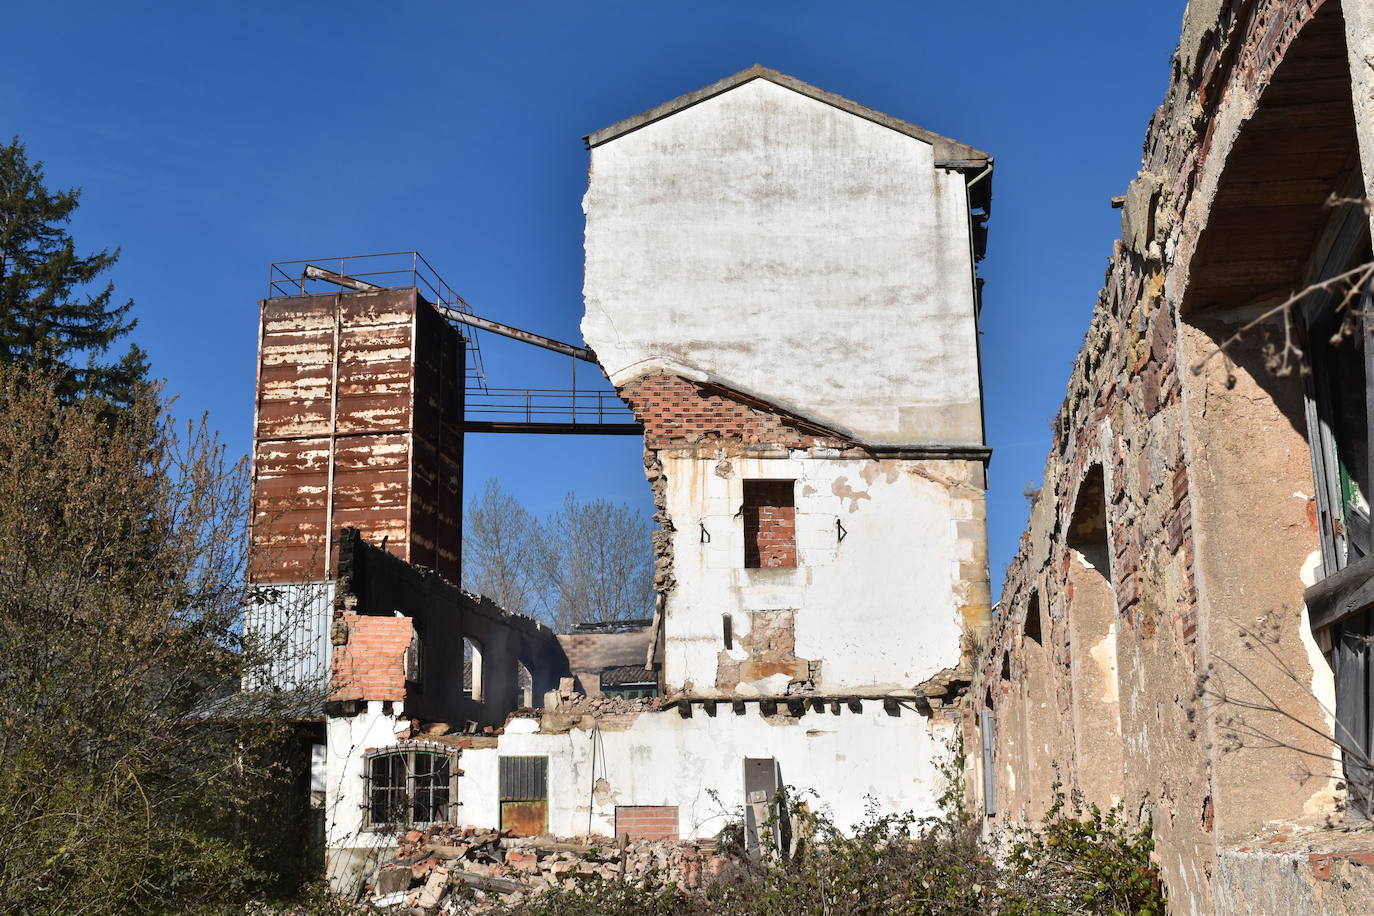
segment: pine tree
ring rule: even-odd
[[[112,363],[98,361],[114,343],[137,324],[129,315],[133,302],[112,306],[113,283],[94,293],[81,291],[118,261],[119,251],[106,249],[84,257],[78,256],[71,235],[65,227],[79,203],[80,189],[51,192],[45,187],[41,162],[30,163],[18,137],[0,148],[0,362],[38,368],[59,378],[60,395],[66,403],[89,397],[125,409],[148,383],[146,353],[134,344],[122,358]]]

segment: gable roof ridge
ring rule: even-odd
[[[584,136],[586,148],[591,149],[695,105],[708,100],[755,79],[763,79],[862,118],[933,145],[937,166],[960,168],[982,167],[992,160],[989,154],[910,123],[875,110],[776,70],[756,64],[748,68],[700,89],[674,98],[637,115],[632,116]]]

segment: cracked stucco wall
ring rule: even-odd
[[[675,589],[667,596],[663,668],[669,689],[693,692],[784,694],[800,680],[823,692],[871,688],[909,689],[964,658],[964,632],[987,619],[985,521],[981,463],[968,461],[813,458],[801,450],[775,458],[731,454],[723,448],[713,455],[685,449],[660,451],[668,517],[672,520]],[[740,515],[744,479],[795,479],[798,566],[793,569],[744,569],[743,521]],[[754,656],[753,627],[763,619],[773,628],[784,622],[759,615],[783,613],[794,643],[763,662]],[[729,615],[736,645],[728,650],[723,644],[722,615]],[[806,672],[805,660],[820,661],[819,671]]]

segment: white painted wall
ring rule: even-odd
[[[963,576],[970,566],[981,569],[984,531],[982,466],[974,461],[812,459],[801,451],[788,458],[710,457],[667,451],[659,453],[667,483],[667,510],[674,526],[673,562],[677,587],[669,594],[665,619],[664,669],[667,687],[703,694],[716,693],[719,654],[724,648],[721,614],[730,613],[736,637],[750,633],[750,611],[794,609],[797,657],[822,660],[820,692],[871,689],[909,689],[941,670],[959,664]],[[796,479],[798,565],[797,569],[744,569],[742,504],[744,479]],[[723,687],[725,692],[783,694],[788,678],[776,675],[782,682]],[[742,661],[747,653],[736,644],[730,655]],[[839,542],[837,520],[848,533]],[[703,527],[711,540],[703,544]]]
[[[659,370],[727,384],[874,444],[982,443],[967,197],[963,175],[935,167],[932,145],[763,79],[756,79],[592,149],[587,196],[584,336],[616,385]]]
[[[397,743],[397,736],[409,730],[409,720],[384,710],[392,705],[377,701],[367,701],[364,710],[353,716],[331,717],[326,718],[326,765],[325,812],[326,877],[336,888],[346,891],[353,887],[376,857],[394,846],[394,831],[371,830],[366,827],[365,756],[369,749],[389,747]]]
[[[459,800],[461,821],[485,827],[499,826],[499,757],[503,755],[549,755],[549,831],[560,836],[584,835],[590,833],[613,836],[615,805],[676,805],[679,809],[679,833],[684,838],[714,836],[724,824],[728,813],[744,803],[743,762],[746,757],[776,757],[784,784],[819,793],[811,804],[847,828],[861,819],[869,796],[887,812],[911,810],[920,815],[934,814],[940,778],[935,767],[954,732],[943,723],[935,726],[909,706],[890,717],[878,701],[865,701],[862,712],[810,712],[798,719],[765,719],[752,703],[741,716],[733,713],[728,703],[719,704],[714,718],[698,707],[689,720],[672,710],[641,714],[626,731],[574,729],[564,734],[538,734],[538,719],[512,719],[496,748],[463,750],[460,760]],[[596,748],[595,775],[591,766],[594,741]],[[605,779],[605,785],[594,790],[594,779]]]

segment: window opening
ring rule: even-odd
[[[1090,801],[1105,807],[1120,800],[1124,791],[1124,759],[1117,678],[1117,616],[1109,540],[1105,478],[1101,463],[1090,467],[1080,485],[1065,540],[1071,552],[1069,579],[1071,599],[1066,604],[1071,653],[1070,677],[1077,717],[1073,733],[1080,787]]]
[[[1025,638],[1039,645],[1043,645],[1041,612],[1037,595],[1032,594],[1027,606],[1023,632]]]
[[[407,749],[390,749],[369,754],[367,764],[368,822],[374,826],[452,823],[453,817],[457,770],[451,752]]]
[[[796,541],[795,480],[744,480],[743,485],[744,567],[759,569],[782,568],[795,568],[797,564]]]
[[[1342,761],[1353,804],[1367,814],[1374,810],[1374,775],[1367,763],[1374,752],[1374,675],[1369,646],[1374,632],[1374,603],[1353,600],[1356,591],[1374,577],[1374,533],[1371,529],[1371,413],[1374,403],[1368,388],[1374,381],[1374,346],[1370,342],[1374,297],[1367,285],[1352,302],[1346,302],[1343,289],[1313,292],[1303,303],[1303,318],[1307,341],[1306,410],[1315,484],[1324,574],[1328,578],[1309,591],[1307,603],[1312,629],[1331,666],[1336,686],[1336,742],[1343,748]],[[1359,207],[1343,207],[1334,214],[1308,276],[1309,283],[1319,282],[1372,259],[1367,218]],[[1346,196],[1363,197],[1363,190]]]
[[[530,708],[534,706],[533,678],[528,668],[522,661],[517,661],[517,681],[518,705],[522,708]]]
[[[484,699],[483,680],[483,654],[481,644],[471,637],[463,637],[463,684],[462,693],[464,698],[480,702]]]
[[[602,694],[608,697],[627,699],[652,698],[659,696],[659,690],[656,683],[639,683],[618,685],[602,688]]]
[[[421,628],[418,622],[412,621],[413,630],[411,640],[405,656],[405,678],[411,688],[418,691],[422,688],[424,671],[423,658],[424,647]]]

